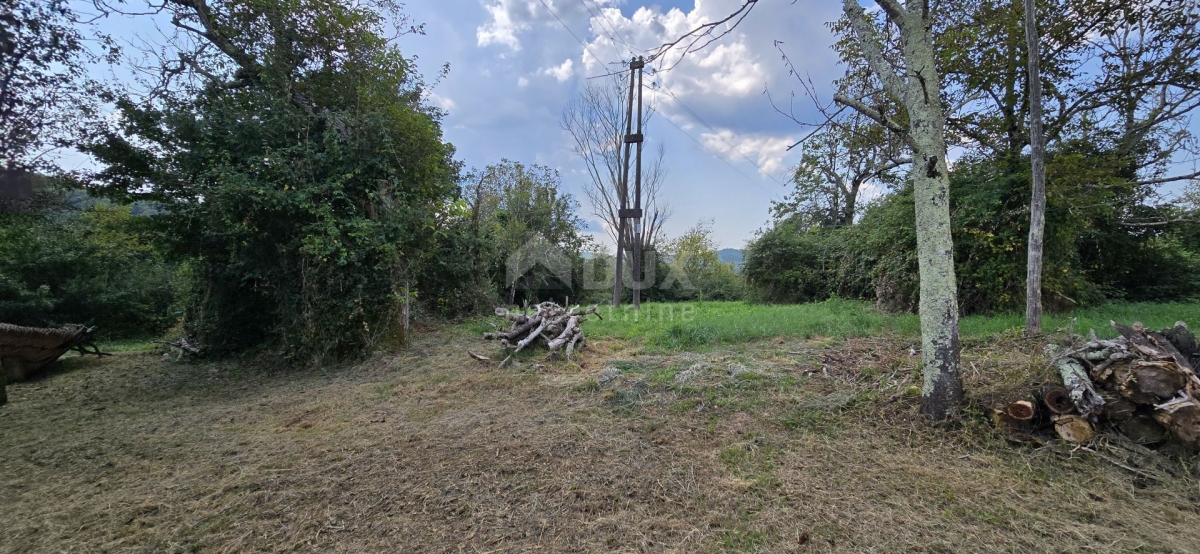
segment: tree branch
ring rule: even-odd
[[[859,101],[839,93],[834,95],[834,100],[838,103],[850,107],[879,124],[894,132],[905,134],[907,133],[907,129],[891,118],[877,110]]]

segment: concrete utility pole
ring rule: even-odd
[[[642,79],[641,74],[644,67],[644,60],[639,57],[630,62],[630,81],[622,163],[623,169],[618,188],[619,201],[617,250],[613,297],[613,307],[619,307],[623,288],[624,256],[627,251],[632,252],[631,268],[634,308],[640,307],[641,236],[641,158],[643,137],[641,120],[642,112]],[[637,144],[637,163],[634,208],[629,208],[629,178],[632,144]],[[638,121],[637,134],[633,133],[634,92],[636,88],[637,94]],[[633,237],[630,236],[629,219],[634,219]],[[632,243],[630,248],[626,248],[627,243]]]
[[[637,86],[637,132],[625,139],[627,143],[633,141],[636,145],[636,159],[634,209],[630,216],[634,222],[633,245],[632,289],[633,305],[635,309],[639,309],[643,276],[642,272],[644,239],[642,225],[642,154],[644,138],[642,126],[643,112],[643,73],[644,61],[640,57],[631,63],[631,70],[638,71]]]

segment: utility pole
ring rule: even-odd
[[[613,297],[613,307],[619,307],[623,288],[624,256],[627,251],[632,252],[631,268],[633,283],[633,303],[635,308],[640,307],[640,293],[639,278],[641,267],[640,259],[641,249],[641,152],[642,148],[641,117],[642,105],[641,72],[644,67],[644,60],[639,57],[630,62],[630,77],[625,134],[623,140],[624,147],[622,161],[623,168],[618,187],[619,204],[617,250]],[[637,144],[637,163],[635,208],[629,208],[629,178],[632,144]],[[634,92],[636,87],[638,98],[638,134],[633,133]],[[634,236],[630,237],[629,218],[634,220]],[[632,248],[626,248],[627,243],[632,243]]]
[[[636,146],[636,159],[634,209],[630,215],[634,223],[633,243],[632,286],[632,302],[635,310],[640,308],[641,289],[643,277],[642,270],[644,241],[642,223],[642,154],[644,138],[642,126],[643,106],[643,76],[644,60],[639,56],[631,64],[631,71],[636,70],[638,74],[637,81],[637,129],[636,133],[626,138],[627,143],[632,141]]]

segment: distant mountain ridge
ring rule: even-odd
[[[743,258],[743,253],[741,249],[726,248],[718,251],[718,258],[720,262],[733,264],[735,268],[739,270],[742,268]]]

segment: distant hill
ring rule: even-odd
[[[718,255],[719,261],[726,263],[732,263],[736,269],[740,270],[742,266],[743,255],[742,250],[738,249],[726,248],[718,251]]]

